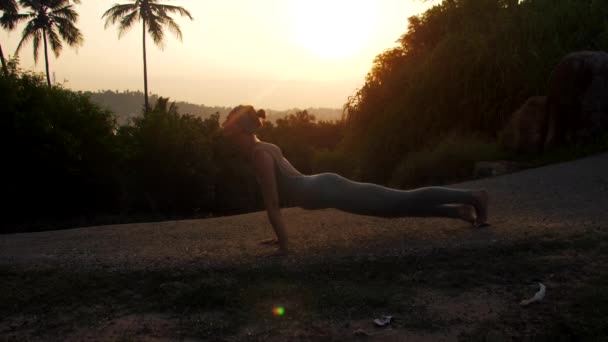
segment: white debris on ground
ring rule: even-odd
[[[543,283],[539,283],[539,289],[532,298],[526,300],[522,300],[520,303],[521,306],[526,306],[535,302],[539,302],[542,301],[545,296],[546,292],[546,287]]]
[[[389,315],[385,315],[372,321],[378,326],[382,327],[387,325],[391,323],[393,317]]]

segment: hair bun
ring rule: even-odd
[[[266,113],[263,109],[259,109],[256,113],[257,116],[264,119],[266,118]]]

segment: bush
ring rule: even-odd
[[[5,208],[6,215],[3,219],[11,226],[17,223],[60,220],[77,215],[85,215],[110,209],[115,190],[116,170],[113,162],[116,152],[113,139],[115,126],[113,115],[90,102],[87,96],[55,86],[49,89],[41,75],[29,73],[15,73],[12,77],[0,77],[0,101],[2,105],[3,173],[3,188],[8,202]]]
[[[355,179],[359,178],[357,172],[354,168],[355,163],[344,151],[336,149],[334,150],[323,149],[315,151],[312,161],[312,169],[313,173],[318,173],[329,172],[336,173],[345,177]]]
[[[201,212],[210,213],[214,206],[214,191],[215,177],[218,171],[214,163],[213,142],[219,129],[218,116],[203,120],[189,115],[180,115],[174,105],[168,105],[168,99],[159,98],[153,110],[144,113],[143,117],[134,119],[134,126],[122,126],[118,133],[124,170],[123,211],[144,211],[168,215],[190,215]]]
[[[397,188],[408,188],[425,185],[438,185],[472,178],[476,161],[490,161],[504,158],[506,154],[494,143],[489,143],[477,138],[450,137],[444,140],[433,148],[410,153],[401,160],[391,177],[389,184]]]

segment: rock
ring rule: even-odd
[[[552,146],[564,143],[587,143],[600,134],[608,132],[608,53],[601,51],[582,51],[569,54],[563,58],[553,71],[548,87],[547,100],[547,124],[543,133],[545,146]]]
[[[546,100],[546,96],[535,96],[529,98],[512,116],[502,133],[500,139],[503,146],[511,150],[522,153],[536,153],[542,151],[544,143],[544,134],[547,121]]]

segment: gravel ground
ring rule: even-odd
[[[512,174],[451,185],[456,188],[486,188],[491,195],[490,227],[475,230],[462,221],[447,219],[403,218],[390,219],[353,215],[335,210],[308,211],[297,208],[283,209],[293,253],[281,262],[307,263],[327,257],[381,255],[404,255],[451,247],[498,244],[539,237],[555,238],[581,235],[589,231],[608,232],[608,154],[601,154],[588,158],[524,171]],[[152,269],[194,266],[198,267],[275,262],[272,258],[263,258],[269,247],[257,245],[257,241],[272,236],[272,231],[264,211],[249,214],[206,219],[91,227],[77,229],[0,236],[0,264],[28,268],[62,267],[92,269]]]
[[[595,340],[604,335],[606,304],[608,213],[608,153],[584,159],[482,180],[452,185],[457,188],[486,188],[491,196],[490,227],[475,229],[460,220],[411,218],[388,219],[353,215],[334,210],[307,211],[297,208],[284,209],[293,254],[284,258],[265,258],[270,248],[256,243],[273,235],[264,212],[209,219],[93,227],[49,232],[0,235],[0,271],[5,282],[0,282],[0,341],[359,341],[364,337],[366,341],[488,341],[557,340]],[[520,307],[519,302],[536,291],[541,280],[547,287],[547,298],[539,305]],[[387,312],[398,316],[388,329],[375,327],[371,319]],[[289,313],[280,318],[269,315],[275,305],[284,305]]]

